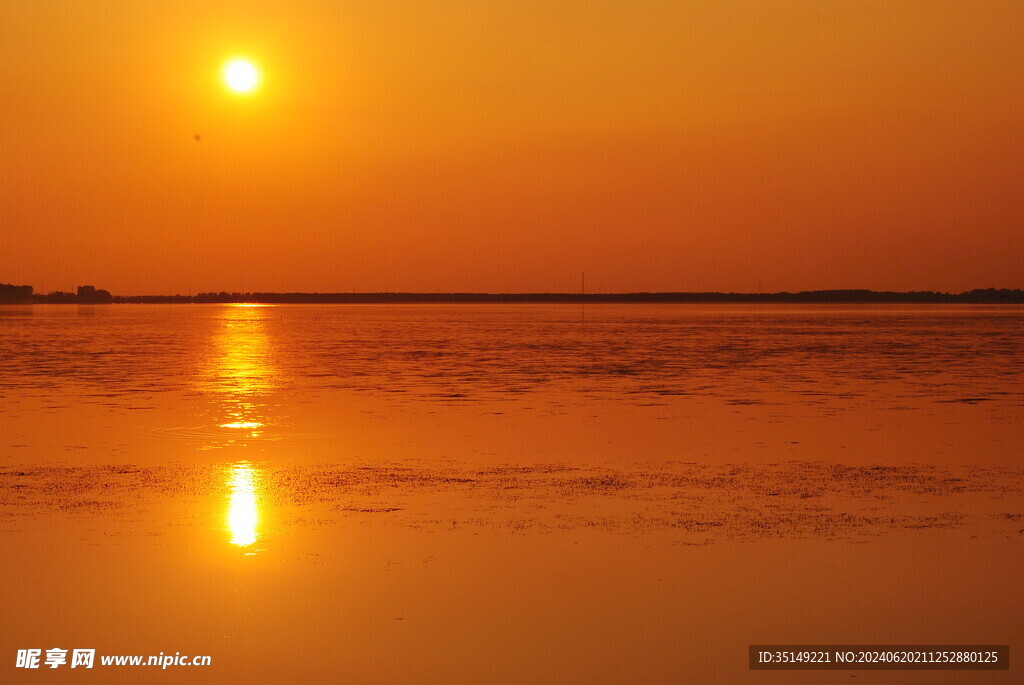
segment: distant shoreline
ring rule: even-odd
[[[1024,289],[978,289],[957,293],[930,291],[893,292],[862,289],[761,293],[683,292],[575,293],[423,293],[410,292],[328,293],[212,292],[193,295],[142,295],[124,296],[110,295],[105,291],[90,291],[86,294],[60,292],[44,294],[33,294],[29,286],[8,286],[0,284],[0,304],[104,304],[109,303],[140,304],[239,303],[270,304],[406,304],[485,303],[646,304],[669,303],[745,303],[749,304],[780,303],[859,304],[883,303],[900,304],[1024,304]],[[103,293],[101,298],[92,293]]]

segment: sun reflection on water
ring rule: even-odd
[[[266,397],[275,391],[278,387],[273,345],[266,327],[267,308],[244,305],[230,305],[222,309],[218,318],[221,324],[211,341],[206,368],[199,380],[200,390],[216,401],[218,417],[215,424],[224,431],[223,438],[208,445],[203,449],[214,449],[243,445],[242,440],[262,438],[270,422],[266,415]]]
[[[229,491],[227,522],[232,544],[242,547],[249,547],[259,538],[258,488],[258,471],[247,462],[239,462],[230,466],[227,484]]]
[[[214,341],[211,370],[207,379],[209,386],[219,394],[244,404],[247,398],[272,391],[276,385],[272,357],[272,346],[266,328],[265,315],[260,308],[240,306],[229,306],[222,319],[224,325]]]
[[[215,401],[217,415],[213,422],[225,432],[223,437],[211,442],[205,449],[247,450],[255,444],[249,440],[267,440],[263,432],[274,423],[267,416],[267,397],[278,388],[273,346],[266,327],[266,309],[233,304],[221,311],[220,320],[222,325],[217,331],[210,347],[209,364],[200,381],[202,390]],[[230,543],[246,550],[245,554],[255,554],[253,546],[260,537],[260,469],[243,459],[227,465],[225,480],[227,495],[226,523]]]

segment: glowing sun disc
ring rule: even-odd
[[[252,92],[259,84],[260,76],[257,67],[250,61],[243,59],[233,59],[227,62],[223,70],[224,82],[230,90],[242,94]]]

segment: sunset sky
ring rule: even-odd
[[[271,1],[8,0],[0,4],[0,280],[54,290],[89,283],[123,294],[226,290],[576,291],[581,270],[594,290],[789,290],[851,287],[960,290],[975,287],[1024,287],[1024,1],[1008,0],[307,0]],[[226,88],[220,71],[230,57],[249,58],[262,74],[258,89],[242,96]]]

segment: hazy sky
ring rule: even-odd
[[[412,290],[537,291],[577,289],[581,270],[592,288],[608,291],[654,290],[768,290],[858,287],[889,289],[1024,287],[1024,2],[1017,0],[305,0],[272,1],[6,0],[0,3],[0,280],[62,290],[87,282],[123,294],[226,290]],[[243,98],[224,89],[219,71],[231,55],[247,55],[263,70],[260,90]]]

